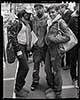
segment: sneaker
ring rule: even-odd
[[[62,97],[60,92],[55,92],[55,95],[56,99],[61,99]]]
[[[46,94],[46,99],[55,99],[55,91],[54,93],[53,89],[48,89],[47,91],[46,89],[45,96]]]
[[[60,95],[56,95],[56,99],[61,99],[63,97]]]
[[[33,82],[31,86],[31,90],[34,91],[37,87],[39,83],[40,82]]]
[[[78,84],[77,80],[73,80],[72,82],[72,86],[73,84],[75,88],[78,88]]]
[[[25,89],[20,89],[22,90],[18,91],[15,89],[14,91],[16,95],[16,97],[27,97],[29,92],[29,91]]]
[[[67,70],[71,68],[67,65],[63,67],[63,70]]]
[[[45,94],[52,92],[54,90],[52,88],[48,88],[45,92]]]

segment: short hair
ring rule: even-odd
[[[47,10],[48,12],[53,9],[55,9],[57,12],[59,10],[60,6],[56,5],[52,5],[54,6],[50,6]]]
[[[68,8],[68,5],[66,4],[61,4],[60,7],[63,8],[63,7]]]
[[[35,8],[39,6],[43,8],[44,7],[41,3],[37,3],[34,5],[34,9]]]

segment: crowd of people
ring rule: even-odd
[[[45,65],[45,70],[47,83],[49,87],[48,91],[47,89],[46,91],[46,95],[50,92],[54,92],[55,94],[55,98],[61,98],[62,88],[62,82],[61,69],[70,69],[70,72],[72,80],[72,84],[76,85],[75,84],[77,80],[76,71],[76,64],[78,60],[78,53],[77,55],[78,49],[78,44],[72,48],[72,49],[65,53],[60,50],[59,48],[59,44],[68,42],[70,39],[70,38],[67,34],[71,31],[67,30],[70,28],[78,39],[78,22],[79,10],[79,6],[77,2],[76,4],[76,8],[75,6],[74,11],[71,11],[66,4],[58,5],[51,5],[51,6],[47,8],[47,16],[45,13],[44,9],[44,5],[39,3],[37,3],[34,5],[34,9],[36,13],[34,16],[30,11],[30,13],[25,10],[22,10],[17,14],[15,19],[12,25],[8,25],[7,31],[8,35],[8,42],[11,43],[14,50],[14,53],[19,62],[18,72],[17,73],[15,86],[15,90],[16,96],[22,96],[26,97],[29,91],[26,91],[23,87],[25,84],[25,78],[26,78],[29,71],[28,59],[28,55],[31,51],[33,56],[33,61],[34,65],[33,72],[32,76],[33,76],[31,87],[31,90],[34,91],[37,87],[39,84],[39,79],[40,79],[39,75],[40,63],[43,61]],[[32,47],[31,46],[32,37],[31,32],[33,31],[37,38],[37,41],[34,43]],[[58,37],[58,23],[61,31],[62,29],[63,33],[63,37]],[[64,63],[64,62],[65,56],[66,54],[66,67]]]

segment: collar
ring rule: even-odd
[[[38,16],[35,16],[37,20],[41,20],[47,18],[48,16],[44,14],[43,15],[41,18],[38,18]]]
[[[68,11],[68,9],[64,11],[64,13],[65,15]]]
[[[78,13],[77,15],[75,10],[71,15],[73,17],[78,16]]]
[[[61,17],[61,15],[59,14],[52,20],[50,17],[49,20],[47,22],[48,26],[52,26],[50,25],[54,22],[57,22]]]

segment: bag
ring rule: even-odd
[[[70,40],[69,41],[65,43],[61,43],[59,46],[60,50],[64,52],[66,52],[73,48],[78,42],[78,40],[75,35],[69,27],[68,28],[69,32],[67,34],[70,38]],[[62,33],[62,31],[59,27],[59,21],[58,24],[58,31],[59,29]]]
[[[64,43],[70,40],[69,36],[63,35],[63,33],[57,28],[59,27],[55,28],[57,27],[53,27],[54,30],[56,30],[57,34],[47,34],[45,38],[45,42],[46,40],[47,44],[49,43],[48,40],[49,40],[57,44]],[[53,26],[53,22],[51,26],[49,26],[49,28]],[[58,25],[58,22],[57,23]]]
[[[14,63],[16,58],[14,51],[14,49],[12,45],[12,42],[8,42],[6,50],[7,56],[7,62],[10,64]]]

